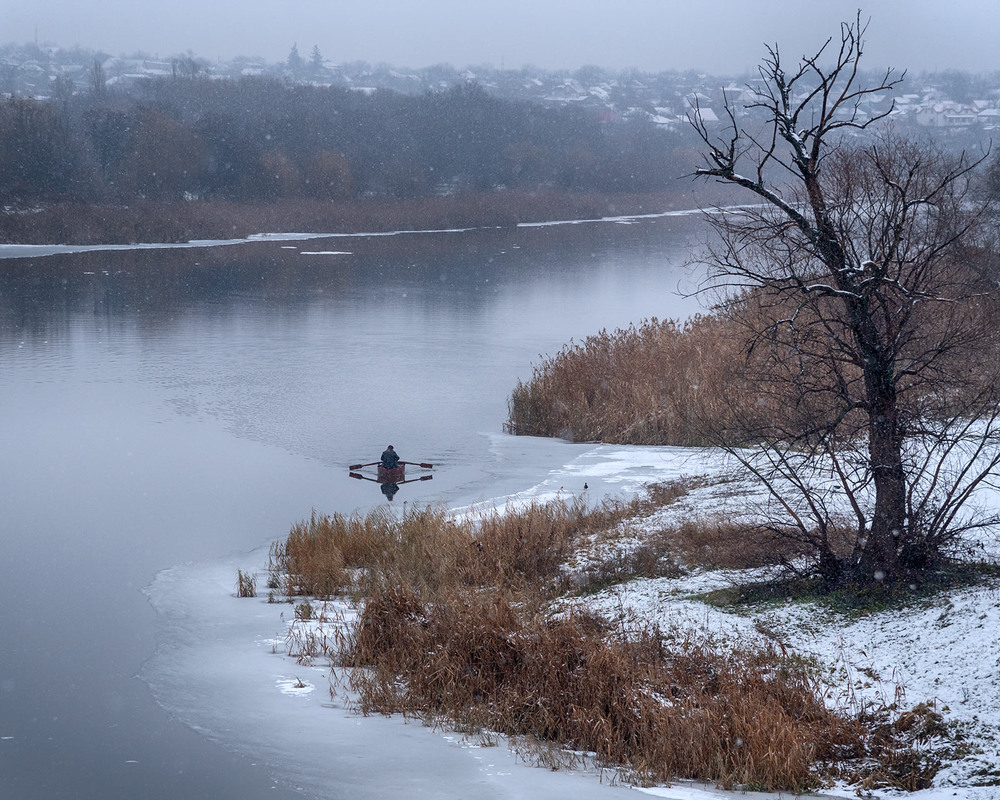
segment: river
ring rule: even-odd
[[[171,611],[149,601],[150,586],[175,567],[241,557],[281,537],[312,510],[348,512],[385,502],[376,484],[349,478],[347,464],[375,460],[388,442],[407,460],[434,462],[433,479],[403,485],[393,503],[464,503],[509,495],[536,481],[548,463],[575,458],[580,451],[560,442],[514,439],[501,434],[509,391],[540,359],[568,342],[654,316],[681,318],[698,309],[686,263],[705,226],[700,215],[677,216],[485,230],[323,238],[270,237],[231,246],[110,250],[0,259],[0,637],[0,797],[22,800],[41,798],[284,798],[304,795],[253,754],[180,718],[141,676],[163,647]]]

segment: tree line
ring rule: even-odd
[[[237,80],[179,77],[144,80],[126,89],[109,87],[96,64],[89,91],[73,93],[72,88],[54,84],[49,100],[11,97],[0,102],[0,203],[17,208],[56,202],[128,202],[138,199],[170,201],[200,199],[262,204],[286,198],[345,199],[376,196],[402,198],[527,188],[616,193],[663,191],[682,171],[684,134],[661,130],[644,118],[606,122],[592,109],[545,106],[495,97],[475,83],[413,97],[386,90],[363,92],[346,88],[297,85],[272,78],[248,77]]]

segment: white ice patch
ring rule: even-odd
[[[62,254],[102,251],[197,248],[244,244],[268,241],[300,241],[315,239],[382,237],[415,234],[463,233],[477,228],[452,228],[425,230],[400,230],[376,232],[338,233],[309,233],[297,232],[253,234],[245,238],[210,240],[195,240],[173,243],[144,243],[88,245],[32,244],[0,244],[0,258],[28,258]],[[703,213],[699,208],[660,213],[534,223],[520,223],[517,227],[542,227],[559,225],[610,222],[615,223],[626,223],[638,220]],[[349,254],[345,253],[314,253],[319,254]]]
[[[638,790],[646,794],[671,800],[721,800],[729,795],[722,792],[688,786],[677,785],[668,787],[660,787],[642,788]]]

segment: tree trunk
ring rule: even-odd
[[[864,368],[869,410],[869,453],[875,492],[875,506],[869,534],[856,568],[858,582],[867,583],[873,581],[889,584],[897,579],[899,546],[906,519],[906,481],[902,458],[902,443],[895,386],[892,377],[893,372],[891,363],[886,363],[887,356],[882,352],[870,354]]]

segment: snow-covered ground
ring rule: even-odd
[[[963,733],[975,752],[941,770],[934,780],[938,788],[909,795],[915,798],[964,797],[1000,797],[1000,786],[968,788],[983,781],[974,774],[981,771],[1000,781],[1000,649],[996,640],[1000,629],[1000,585],[958,591],[922,607],[843,618],[820,607],[791,602],[764,607],[739,615],[718,610],[692,598],[698,593],[731,585],[734,576],[701,573],[681,579],[637,580],[598,594],[588,605],[613,619],[623,616],[664,626],[689,626],[721,639],[772,640],[819,663],[829,705],[843,709],[876,708],[896,702],[902,711],[924,702],[941,713],[946,721],[963,723]]]
[[[590,608],[612,619],[692,627],[721,640],[770,640],[819,664],[829,706],[849,711],[895,705],[902,712],[924,702],[960,729],[970,753],[961,760],[947,764],[935,777],[936,788],[907,795],[914,798],[963,797],[1000,798],[1000,582],[952,591],[903,609],[845,616],[815,604],[792,602],[764,604],[738,612],[720,610],[697,599],[699,595],[759,577],[751,574],[700,570],[679,578],[640,579],[603,591],[587,601]],[[689,515],[711,511],[733,517],[755,502],[753,487],[708,483],[643,521],[645,528],[664,527]],[[642,527],[614,540],[610,547],[626,549],[641,536]],[[996,560],[1000,553],[996,537],[981,542],[983,553]],[[704,454],[705,475],[719,474],[719,464]],[[996,507],[1000,500],[990,489],[983,491],[981,501]]]
[[[330,666],[289,656],[303,634],[332,635],[336,623],[297,623],[292,605],[234,597],[236,569],[265,572],[268,552],[261,550],[209,564],[179,566],[161,573],[147,591],[162,620],[161,646],[142,674],[163,706],[196,729],[269,765],[278,777],[313,797],[567,798],[585,800],[635,792],[678,800],[781,796],[729,793],[707,786],[685,783],[645,789],[615,785],[610,775],[587,769],[557,772],[527,764],[507,748],[400,719],[354,715],[342,687],[331,692]],[[907,707],[928,701],[950,721],[963,723],[971,754],[939,772],[937,787],[908,795],[916,800],[1000,798],[1000,786],[975,786],[977,771],[1000,775],[1000,587],[961,590],[914,608],[842,619],[830,612],[798,603],[775,604],[743,614],[722,612],[695,599],[694,594],[730,584],[734,575],[700,571],[677,579],[637,580],[600,593],[587,602],[610,616],[625,614],[649,622],[686,625],[730,637],[770,637],[822,664],[830,704],[846,706],[897,700]],[[594,497],[633,494],[647,483],[722,471],[705,451],[676,448],[553,445],[568,461],[523,492],[491,501],[496,505],[547,499],[587,490]],[[662,512],[664,516],[733,503],[733,491],[708,484]],[[852,787],[840,787],[818,796],[855,796]],[[614,547],[628,547],[627,536],[615,540]],[[666,522],[654,516],[647,525]]]

